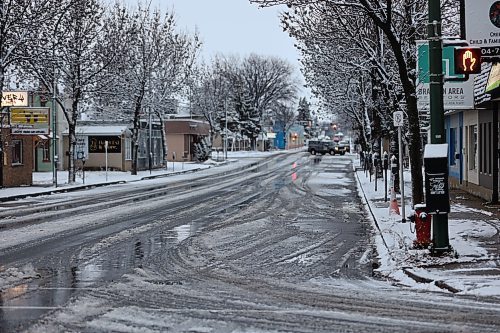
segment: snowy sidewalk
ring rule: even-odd
[[[374,177],[370,177],[362,170],[357,170],[356,174],[360,187],[360,195],[366,199],[368,207],[380,232],[377,236],[377,248],[380,260],[380,267],[376,273],[405,285],[428,290],[439,290],[446,289],[455,293],[478,295],[489,295],[500,296],[500,218],[499,207],[489,207],[484,205],[481,199],[459,190],[450,190],[451,211],[449,215],[449,241],[455,253],[441,257],[431,256],[429,250],[413,249],[413,242],[416,238],[415,231],[415,224],[408,221],[404,224],[400,215],[390,214],[390,190],[385,202],[385,182],[382,178],[378,180],[376,192]],[[411,188],[409,171],[405,171],[405,215],[409,216],[413,209],[411,202]],[[397,204],[401,205],[400,195]],[[360,162],[354,161],[355,166]]]

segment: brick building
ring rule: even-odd
[[[10,129],[2,129],[3,160],[1,186],[4,187],[27,186],[32,185],[33,153],[33,136],[19,135],[10,134]]]

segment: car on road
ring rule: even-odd
[[[331,155],[335,155],[335,142],[327,140],[309,140],[308,143],[308,152],[312,154],[313,155],[320,154],[325,155],[326,153],[330,153]]]
[[[350,146],[349,141],[340,141],[338,144],[339,148],[339,152],[340,151],[344,153],[349,153],[350,151]]]

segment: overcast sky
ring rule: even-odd
[[[251,53],[276,56],[288,60],[296,69],[298,77],[302,78],[299,70],[300,66],[298,59],[300,55],[293,45],[295,41],[286,34],[280,26],[279,13],[285,7],[261,8],[254,4],[250,4],[249,0],[151,0],[154,7],[159,7],[163,10],[174,11],[177,17],[178,27],[182,30],[193,32],[197,27],[203,42],[202,56],[207,60],[217,53],[245,56]],[[131,5],[137,4],[140,0],[124,0]]]

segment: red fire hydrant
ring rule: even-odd
[[[415,212],[414,218],[415,222],[415,227],[417,239],[414,242],[414,248],[427,248],[431,243],[431,225],[432,215],[427,213],[425,204],[418,204],[414,206]]]

